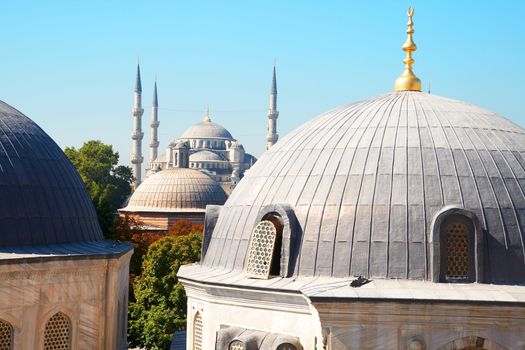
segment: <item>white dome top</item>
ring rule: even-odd
[[[298,224],[296,236],[300,237],[294,275],[345,277],[361,275],[373,278],[388,278],[429,280],[431,275],[431,253],[438,243],[433,241],[432,225],[438,214],[450,207],[470,212],[479,220],[486,249],[483,260],[483,272],[487,282],[525,282],[524,244],[525,216],[525,129],[494,113],[466,103],[420,92],[398,92],[337,108],[327,112],[297,128],[267,151],[239,183],[224,206],[217,221],[204,262],[205,267],[221,269],[233,266],[242,269],[257,216],[261,209],[283,203],[293,208]]]
[[[194,125],[185,131],[180,138],[183,139],[204,139],[208,138],[215,139],[220,139],[233,140],[232,134],[222,126],[216,123],[204,121]]]
[[[186,168],[169,168],[156,173],[142,182],[132,195],[126,207],[120,210],[124,212],[204,212],[206,205],[211,204],[221,205],[228,199],[226,194],[219,184],[207,175],[200,171]]]

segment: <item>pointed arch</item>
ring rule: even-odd
[[[44,343],[43,350],[67,350],[71,349],[71,321],[68,316],[61,312],[57,312],[52,316],[49,319],[46,323],[44,331]]]
[[[449,206],[444,208],[436,214],[433,221],[431,230],[432,236],[432,257],[431,261],[432,281],[437,282],[475,282],[482,283],[484,280],[484,268],[483,268],[485,245],[485,232],[477,216],[472,212],[463,208]]]
[[[203,325],[201,313],[197,311],[194,317],[193,322],[193,350],[202,350],[203,348],[203,344],[202,340],[203,336]]]
[[[482,337],[476,336],[468,336],[456,339],[445,344],[435,350],[508,350],[508,349],[488,339]]]

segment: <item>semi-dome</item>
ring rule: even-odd
[[[525,281],[524,247],[525,217],[525,130],[501,116],[467,103],[416,91],[400,91],[361,102],[340,107],[323,114],[293,131],[264,154],[237,186],[221,211],[203,263],[207,268],[243,269],[249,248],[250,237],[263,211],[281,204],[291,207],[297,220],[294,234],[298,243],[296,255],[289,256],[294,276],[324,276],[347,277],[360,275],[375,278],[435,280],[432,276],[438,244],[434,230],[443,213],[466,213],[479,227],[476,243],[476,263],[483,268],[484,282]]]
[[[224,161],[217,153],[205,150],[203,151],[196,152],[192,154],[191,154],[189,158],[190,162],[196,162],[217,161]]]
[[[0,193],[0,247],[48,245],[68,242],[97,241],[103,239],[94,208],[88,193],[77,171],[56,143],[35,123],[16,109],[0,101]]]
[[[222,205],[227,199],[227,195],[219,184],[207,175],[200,171],[186,168],[169,168],[158,172],[149,177],[143,182],[139,186],[132,195],[126,207],[120,210],[123,212],[203,212],[208,204]]]

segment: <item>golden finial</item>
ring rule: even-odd
[[[406,57],[404,60],[405,65],[404,70],[401,76],[396,79],[395,84],[395,91],[421,91],[421,83],[420,79],[416,77],[412,70],[412,66],[414,62],[412,54],[417,48],[412,36],[414,32],[413,27],[414,24],[412,18],[414,14],[414,9],[411,7],[409,7],[407,13],[409,20],[407,24],[408,28],[406,32],[408,35],[407,39],[401,48],[406,52]]]
[[[205,117],[203,121],[205,123],[210,123],[211,121],[211,119],[209,115],[209,105],[208,106],[207,104],[206,109]]]

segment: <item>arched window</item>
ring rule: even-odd
[[[251,237],[246,268],[246,274],[250,277],[266,279],[273,275],[280,276],[280,267],[283,225],[278,214],[271,213],[264,216],[262,220],[255,226]]]
[[[229,350],[245,350],[245,346],[244,345],[241,341],[236,340],[232,342],[229,347]]]
[[[446,217],[441,224],[440,231],[440,279],[441,282],[457,282],[464,283],[476,281],[476,261],[475,228],[471,219],[465,216],[456,214]]]
[[[276,349],[277,350],[297,350],[297,347],[295,345],[288,343],[282,343],[284,344],[280,344]]]
[[[71,324],[69,319],[64,313],[58,312],[51,317],[47,322],[45,326],[44,335],[44,350],[70,350],[71,332]]]
[[[7,322],[0,319],[0,350],[12,350],[13,336],[13,329],[11,325]]]
[[[486,349],[497,350],[505,350],[506,348],[499,344],[488,339],[483,338],[478,336],[467,336],[462,338],[454,340],[443,345],[435,350],[447,350],[451,349],[464,350],[482,350]]]
[[[201,314],[198,311],[195,315],[193,325],[193,350],[202,350],[203,348],[202,342],[203,330],[203,326]]]

